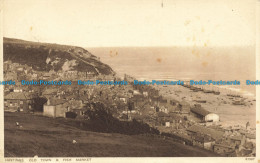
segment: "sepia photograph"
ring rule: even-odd
[[[257,143],[256,139],[259,128],[259,110],[259,99],[258,90],[260,83],[259,72],[260,66],[257,51],[257,25],[259,17],[257,9],[260,5],[259,0],[222,0],[218,1],[208,0],[102,0],[98,1],[88,0],[2,0],[1,4],[2,40],[1,73],[0,86],[2,91],[1,112],[1,120],[3,157],[5,162],[65,162],[89,162],[99,158],[118,158],[161,159],[181,158],[180,162],[191,161],[185,159],[194,158],[196,163],[209,158],[224,159],[219,162],[235,162],[224,160],[232,157],[242,158],[239,161],[260,162],[256,150]]]

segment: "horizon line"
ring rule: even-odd
[[[209,46],[197,45],[176,45],[154,46],[140,46],[136,45],[126,46],[85,46],[72,44],[53,42],[37,41],[25,40],[25,39],[10,37],[3,36],[2,39],[12,39],[24,41],[29,42],[37,43],[54,44],[66,46],[72,46],[84,48],[179,48],[183,47],[188,48],[206,48],[204,49],[211,48],[223,48],[221,47],[228,48],[256,48],[256,44],[250,45],[213,45]],[[4,41],[3,42],[4,44]]]

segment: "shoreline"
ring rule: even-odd
[[[247,85],[243,84],[239,85],[216,85],[210,84],[212,85],[193,85],[196,87],[203,87],[207,89],[218,89],[219,92],[227,94],[232,94],[246,96],[248,98],[253,97],[251,98],[256,98],[256,87],[251,85]],[[147,80],[145,81],[150,81],[154,80],[159,81],[178,81],[180,80],[185,82],[189,82],[191,80],[174,79],[168,80],[170,79],[158,79],[140,78],[136,78],[136,80],[142,81]],[[255,87],[254,90],[254,91],[250,89],[245,89],[245,87]]]

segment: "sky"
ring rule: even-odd
[[[33,41],[75,45],[85,47],[116,47],[123,46],[127,47],[168,46],[255,46],[256,24],[256,0],[197,0],[195,1],[189,0],[98,0],[24,0],[4,0],[3,33],[5,37],[9,37]]]

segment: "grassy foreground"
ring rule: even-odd
[[[71,120],[62,120],[29,114],[19,113],[11,113],[5,112],[4,122],[5,126],[4,134],[5,138],[4,142],[5,152],[5,157],[32,157],[36,155],[39,157],[100,157],[98,156],[107,157],[166,157],[180,157],[185,156],[196,157],[217,156],[217,154],[201,149],[190,146],[186,146],[182,144],[169,140],[165,140],[158,137],[150,137],[142,135],[126,135],[114,133],[103,133],[86,131],[66,124]],[[17,127],[15,122],[19,122],[22,127]],[[73,140],[77,140],[77,143],[73,144]]]

